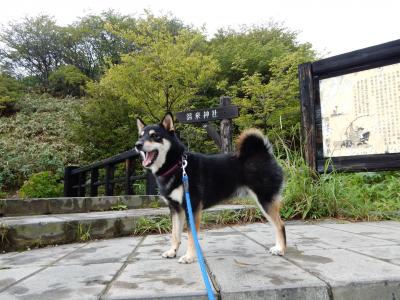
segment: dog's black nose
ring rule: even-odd
[[[141,141],[137,141],[135,145],[136,150],[140,151],[143,147],[143,143]]]

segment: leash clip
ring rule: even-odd
[[[183,174],[182,172],[183,177],[187,177],[187,174],[185,168],[186,168],[188,163],[187,162],[187,156],[185,155],[183,156],[182,157],[182,166]]]

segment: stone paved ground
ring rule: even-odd
[[[202,232],[201,242],[216,295],[224,299],[400,299],[400,222],[384,222],[343,224],[328,222],[309,224],[297,222],[287,224],[288,252],[285,257],[272,256],[265,250],[274,244],[271,227],[260,223],[216,229]],[[161,254],[169,245],[168,235],[152,235],[143,237],[131,237],[89,242],[84,244],[73,244],[18,253],[0,254],[0,299],[179,299],[206,299],[198,264],[182,265],[175,259],[162,259]],[[184,251],[183,246],[178,253],[182,255]]]

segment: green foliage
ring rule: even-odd
[[[53,96],[60,97],[72,96],[75,97],[81,97],[85,95],[86,82],[90,79],[80,71],[77,67],[70,65],[66,65],[60,67],[49,75],[49,89]]]
[[[37,75],[44,88],[47,88],[49,75],[62,61],[62,54],[63,48],[62,37],[60,33],[60,28],[56,23],[53,18],[45,15],[40,15],[33,18],[26,17],[22,22],[16,23],[10,23],[8,27],[4,28],[0,34],[0,40],[5,46],[2,52],[4,58],[4,62],[11,66],[12,71],[19,73],[20,69],[27,71],[31,75]]]
[[[135,18],[128,16],[119,14],[113,11],[107,11],[97,15],[88,15],[81,18],[76,22],[62,29],[64,46],[63,53],[63,59],[64,63],[76,66],[78,68],[91,79],[98,80],[104,72],[110,65],[119,63],[121,54],[130,52],[135,49],[135,45],[108,30],[109,27],[117,27],[122,29],[131,28],[135,28]]]
[[[18,99],[22,96],[23,91],[23,87],[21,83],[17,80],[9,76],[4,74],[0,74],[0,115],[10,113],[15,110],[15,104]]]
[[[252,207],[242,209],[238,210],[224,210],[220,211],[212,212],[205,211],[202,216],[202,222],[204,225],[204,227],[209,227],[215,225],[224,225],[244,223],[260,222],[265,220],[261,212],[258,208]]]
[[[82,154],[82,158],[87,161],[96,161],[122,152],[132,148],[137,136],[137,131],[134,119],[129,116],[132,112],[132,108],[124,99],[114,96],[109,93],[98,93],[94,98],[87,100],[81,108],[77,112],[78,116],[71,124],[72,140],[77,144],[81,146],[83,150]]]
[[[77,227],[77,231],[76,233],[77,239],[81,242],[85,242],[90,240],[91,238],[91,233],[90,235],[91,229],[91,224],[87,224],[79,223]]]
[[[255,126],[264,130],[280,129],[285,138],[290,136],[290,128],[300,123],[299,89],[297,73],[298,65],[312,59],[310,50],[305,46],[280,57],[275,57],[270,62],[270,72],[268,82],[263,74],[257,73],[243,77],[240,83],[237,87],[236,95],[244,95],[235,98],[235,102],[241,105],[240,116],[236,121],[240,128],[246,128]]]
[[[100,87],[104,90],[110,90],[127,101],[132,106],[134,113],[151,122],[159,121],[166,111],[176,111],[187,107],[188,101],[196,95],[204,85],[215,73],[218,68],[215,60],[209,55],[205,54],[206,44],[205,34],[185,27],[172,34],[170,30],[170,21],[167,16],[159,18],[148,15],[146,19],[138,19],[135,30],[117,31],[120,35],[134,43],[139,47],[141,51],[135,51],[123,56],[121,63],[110,68],[100,82]]]
[[[30,176],[28,181],[26,181],[20,190],[20,195],[25,198],[43,198],[58,197],[62,196],[63,189],[63,185],[60,181],[60,177],[55,175],[50,172],[45,171],[43,172],[35,173]]]
[[[331,173],[317,174],[308,167],[299,152],[290,150],[279,136],[275,138],[282,143],[277,148],[277,153],[286,174],[286,182],[284,190],[284,202],[282,213],[284,218],[318,219],[326,217],[343,218],[348,218],[358,220],[371,220],[393,218],[400,210],[400,172],[360,173]]]
[[[220,30],[210,42],[211,51],[218,61],[221,68],[219,75],[220,79],[225,83],[227,88],[238,83],[243,77],[257,73],[268,78],[271,60],[277,57],[281,57],[295,50],[296,46],[295,42],[297,34],[286,29],[282,26],[275,23],[271,23],[266,26],[254,27],[243,27],[240,31],[230,30]]]
[[[23,184],[23,183],[31,174],[43,171],[50,171],[59,176],[62,176],[65,165],[81,163],[80,157],[82,152],[81,148],[69,140],[69,132],[67,124],[76,117],[76,107],[80,106],[81,102],[77,100],[62,100],[40,96],[28,95],[17,102],[17,107],[19,112],[9,117],[0,117],[0,187],[5,191],[15,190]]]
[[[163,234],[164,233],[170,232],[172,226],[171,222],[170,217],[166,216],[159,216],[161,217],[157,217],[149,218],[141,217],[136,221],[134,231],[133,229],[133,234],[136,235],[143,235],[153,233]]]
[[[180,138],[184,143],[189,151],[194,151],[206,153],[219,153],[219,150],[215,143],[208,137],[207,133],[204,128],[191,125],[187,124],[179,124],[177,127],[180,134]]]

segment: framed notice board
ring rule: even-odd
[[[306,63],[299,66],[299,73],[302,121],[302,133],[305,146],[304,154],[307,162],[311,168],[323,173],[328,165],[327,171],[368,171],[400,169],[400,39],[383,44],[347,53],[310,63]]]

